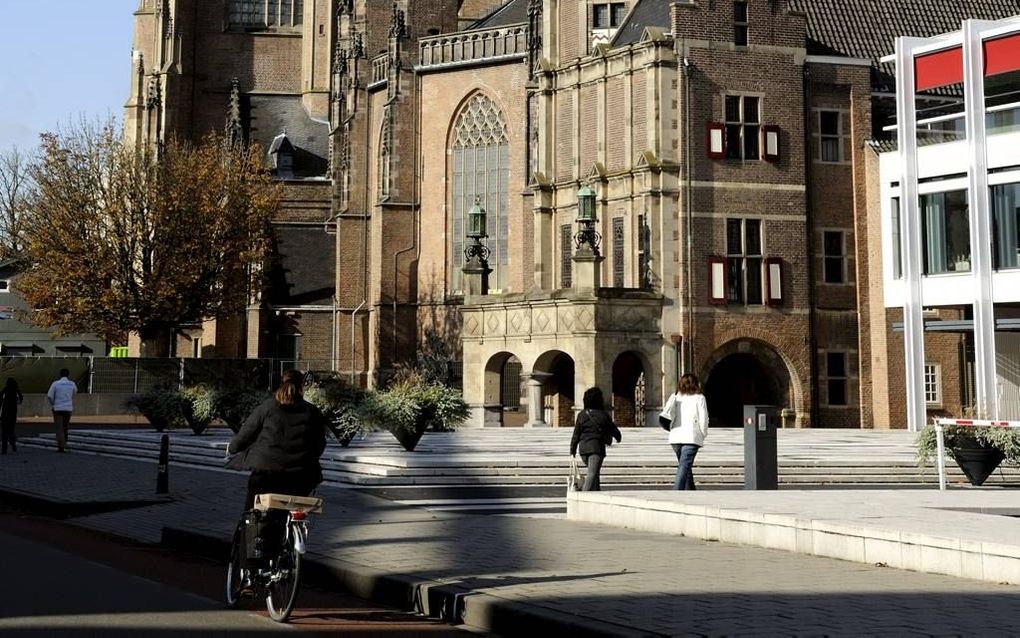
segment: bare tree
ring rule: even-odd
[[[24,248],[24,227],[28,207],[36,186],[30,171],[32,157],[15,146],[0,154],[0,260],[20,256]]]

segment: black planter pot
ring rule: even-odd
[[[972,485],[978,486],[982,485],[991,473],[997,468],[1004,458],[1004,454],[1001,450],[991,447],[984,446],[972,441],[956,443],[951,449],[954,458],[961,469]]]
[[[391,432],[406,451],[413,451],[425,432],[425,427],[417,427],[412,430],[399,427],[394,427]]]

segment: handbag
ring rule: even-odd
[[[582,491],[583,485],[583,480],[578,467],[576,457],[572,455],[570,462],[570,472],[568,480],[567,490],[568,494],[572,492],[578,492]]]
[[[679,408],[678,402],[676,400],[676,395],[671,395],[671,396],[663,410],[658,417],[659,425],[667,432],[671,431],[673,422],[676,422],[679,416],[678,412]]]

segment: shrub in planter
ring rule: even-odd
[[[954,458],[973,485],[981,485],[990,473],[1003,461],[1012,464],[1020,464],[1020,430],[1000,427],[981,427],[948,425],[943,427],[946,458]],[[933,463],[937,454],[937,438],[935,426],[929,423],[919,432],[915,441],[918,463],[922,467]]]
[[[153,426],[157,432],[161,432],[165,429],[180,426],[185,423],[185,401],[178,389],[167,387],[153,387],[143,393],[131,396],[125,402],[126,406],[136,408]]]
[[[411,372],[398,375],[388,390],[369,395],[364,403],[363,415],[369,422],[392,433],[407,451],[413,451],[426,430],[453,430],[467,419],[469,412],[460,392],[446,386],[428,382],[419,374]]]
[[[365,390],[350,385],[333,373],[322,375],[309,375],[306,382],[305,399],[320,409],[326,418],[333,435],[342,446],[347,447],[353,439],[368,429],[361,416],[361,409],[368,394]]]
[[[238,432],[246,419],[256,407],[271,396],[268,392],[246,388],[233,388],[217,391],[214,412],[215,417],[221,418],[234,433]]]
[[[211,386],[202,384],[198,385],[185,387],[182,391],[184,418],[189,426],[196,435],[202,434],[206,430],[216,414],[216,406],[219,399],[219,391]]]

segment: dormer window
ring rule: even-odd
[[[591,5],[592,9],[590,25],[590,37],[592,47],[599,44],[607,44],[611,41],[617,30],[622,24],[627,12],[627,6],[625,2],[598,2]]]
[[[622,2],[613,2],[611,3],[597,3],[593,5],[593,20],[592,24],[594,29],[614,29],[620,27],[626,14],[626,3]]]
[[[734,43],[738,46],[748,46],[748,41],[749,22],[748,13],[748,3],[745,1],[738,1],[734,3]]]
[[[285,133],[275,137],[268,152],[269,160],[269,165],[273,172],[275,178],[283,180],[294,179],[294,160],[295,148]]]

